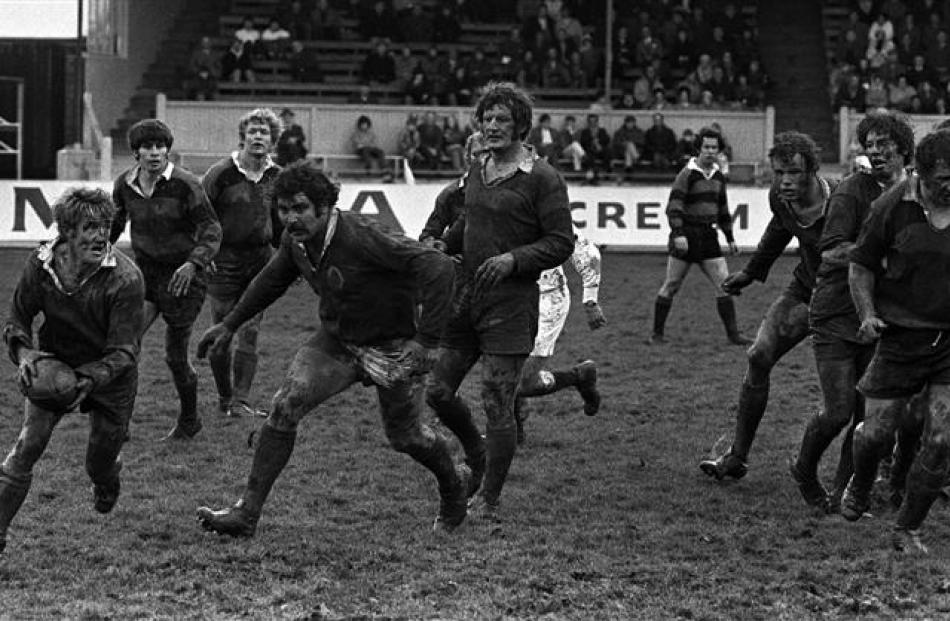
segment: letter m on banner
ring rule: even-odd
[[[375,222],[382,228],[393,233],[401,234],[405,234],[405,232],[395,215],[391,206],[384,192],[376,190],[371,191],[360,191],[349,210],[354,213],[359,213],[371,219]],[[364,213],[364,210],[371,205],[375,207],[376,214],[370,210]]]
[[[45,227],[49,228],[53,223],[53,216],[51,208],[46,199],[41,189],[37,187],[14,187],[14,196],[15,198],[13,231],[21,232],[26,231],[25,219],[26,211],[26,204],[30,205]]]

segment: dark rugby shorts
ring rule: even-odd
[[[872,360],[858,384],[858,389],[867,397],[881,399],[894,399],[912,396],[929,384],[950,384],[950,330],[911,329],[892,326],[885,330],[879,341]]]
[[[175,297],[168,290],[168,285],[175,271],[180,265],[172,265],[137,259],[136,262],[143,274],[145,285],[145,299],[157,306],[159,312],[168,326],[179,328],[193,325],[201,311],[207,289],[207,276],[202,269],[198,268],[187,292],[182,297]]]
[[[672,239],[670,245],[671,249],[670,253],[673,257],[689,263],[701,263],[707,260],[718,258],[723,256],[718,237],[718,230],[711,225],[687,224],[682,227],[683,235],[687,238],[688,249],[685,255],[672,250]]]
[[[208,280],[208,294],[215,299],[223,301],[237,301],[253,279],[263,268],[268,263],[271,254],[270,246],[266,246],[261,250],[255,250],[238,255],[230,253],[224,258],[220,253],[215,260],[215,270]]]
[[[524,282],[509,282],[499,285],[476,300],[472,299],[470,282],[460,285],[453,300],[451,315],[442,336],[441,346],[451,349],[480,351],[485,354],[504,355],[527,355],[533,350],[538,327],[539,301],[536,281]]]

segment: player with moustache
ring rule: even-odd
[[[0,466],[0,553],[4,549],[9,524],[25,500],[32,481],[34,465],[43,454],[59,421],[76,407],[89,415],[90,429],[84,466],[93,484],[94,509],[102,514],[112,511],[120,492],[121,449],[126,439],[138,385],[137,369],[144,310],[144,284],[142,274],[131,259],[108,243],[115,207],[107,192],[96,189],[76,188],[66,191],[53,206],[53,217],[59,235],[53,240],[42,244],[28,257],[13,294],[10,313],[2,333],[11,359],[17,366],[17,383],[27,397],[23,424],[15,444]],[[38,376],[47,358],[54,358],[71,367],[76,379],[71,403],[35,401],[30,397],[35,386],[46,379]],[[34,346],[34,320],[42,313],[43,320]]]
[[[261,427],[245,492],[234,506],[220,510],[200,507],[197,516],[202,528],[231,536],[248,537],[254,535],[266,497],[293,452],[300,420],[324,402],[358,382],[375,386],[387,438],[395,450],[406,454],[432,472],[438,481],[441,503],[434,529],[449,533],[465,519],[470,472],[465,464],[455,464],[448,439],[424,423],[424,376],[428,372],[451,305],[454,276],[453,262],[444,254],[403,237],[388,234],[357,213],[341,212],[336,206],[340,189],[309,161],[293,163],[280,172],[274,186],[278,212],[285,229],[278,250],[222,321],[209,328],[199,342],[198,357],[228,348],[237,328],[276,301],[301,276],[319,297],[320,328],[298,350],[274,399],[269,417]]]
[[[857,139],[870,163],[870,170],[857,172],[843,179],[829,199],[819,247],[821,259],[809,308],[813,348],[823,399],[823,408],[807,421],[797,459],[790,467],[790,472],[806,504],[835,513],[840,509],[840,500],[852,472],[851,450],[853,429],[864,417],[864,401],[856,387],[873,355],[875,344],[859,335],[859,323],[848,284],[849,256],[874,201],[884,192],[906,178],[906,167],[912,162],[914,147],[913,128],[903,119],[891,111],[874,111],[867,114],[856,127]],[[842,451],[831,495],[818,478],[818,462],[830,444],[848,424],[852,425],[842,444]]]
[[[169,162],[168,155],[173,143],[172,131],[158,119],[145,119],[134,124],[129,130],[128,139],[136,164],[121,174],[114,182],[113,197],[117,209],[110,235],[110,242],[115,243],[129,222],[134,256],[146,282],[144,331],[148,331],[160,314],[166,323],[165,342],[166,364],[171,372],[180,403],[180,411],[175,425],[163,440],[182,440],[192,438],[202,429],[202,423],[197,411],[197,374],[188,356],[190,338],[206,294],[208,277],[222,238],[221,226],[197,176]]]
[[[854,472],[842,499],[841,515],[854,522],[867,512],[880,459],[888,452],[901,419],[907,415],[907,401],[922,390],[928,390],[923,436],[906,478],[906,489],[892,536],[893,549],[903,553],[927,553],[920,537],[920,528],[945,484],[950,466],[950,289],[947,285],[950,264],[950,130],[941,130],[928,134],[918,143],[915,153],[916,171],[876,200],[850,256],[849,285],[860,322],[859,335],[868,340],[879,339],[874,355],[858,386],[866,401],[866,419],[854,430]]]
[[[467,173],[463,189],[465,222],[462,247],[462,262],[450,318],[442,338],[439,354],[426,399],[445,426],[459,438],[473,473],[472,494],[484,479],[481,493],[471,500],[471,514],[497,524],[500,495],[516,450],[515,397],[524,363],[534,346],[538,325],[538,278],[543,270],[559,266],[571,256],[574,245],[566,185],[558,173],[524,144],[532,120],[532,103],[529,95],[511,83],[489,83],[474,110],[486,151],[476,156]],[[480,358],[484,367],[481,394],[487,420],[484,440],[467,404],[458,395],[459,386]]]
[[[819,165],[817,147],[812,138],[800,132],[790,131],[776,135],[769,156],[773,176],[768,196],[772,216],[752,256],[742,270],[730,274],[723,283],[723,290],[735,296],[755,281],[765,282],[771,268],[793,238],[797,239],[800,260],[788,286],[770,306],[760,324],[754,342],[747,352],[747,368],[740,388],[734,435],[730,448],[719,456],[701,461],[699,466],[704,473],[718,480],[726,478],[738,479],[746,476],[748,455],[768,402],[771,370],[785,354],[806,338],[809,332],[808,307],[821,258],[818,246],[823,228],[826,201],[834,189],[833,183],[818,175]]]
[[[274,112],[267,108],[257,108],[243,115],[238,124],[240,149],[211,166],[201,179],[203,187],[222,227],[221,245],[214,261],[215,269],[209,280],[208,289],[213,324],[220,322],[268,261],[279,240],[282,229],[272,198],[273,184],[280,169],[271,157],[275,139],[280,133],[280,121]],[[249,397],[258,364],[257,344],[262,317],[259,313],[236,330],[234,352],[229,349],[211,356],[209,361],[218,393],[219,410],[227,416],[267,415],[250,404]]]

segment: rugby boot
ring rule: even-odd
[[[255,408],[244,401],[235,402],[229,409],[227,416],[235,418],[250,417],[266,418],[270,415],[267,411]]]
[[[496,533],[500,531],[502,522],[499,515],[499,510],[498,503],[488,501],[483,494],[478,494],[471,499],[468,505],[468,515],[471,522],[488,526],[490,533]]]
[[[796,462],[789,463],[789,470],[790,474],[797,485],[800,493],[806,503],[811,506],[815,507],[827,512],[829,504],[828,493],[816,476],[809,476],[802,473]]]
[[[265,423],[257,436],[257,443],[251,469],[243,496],[233,507],[216,511],[206,507],[199,507],[196,516],[200,526],[206,530],[236,537],[250,537],[254,534],[265,501],[276,479],[287,463],[293,451],[297,432],[278,430]]]
[[[5,549],[7,529],[10,523],[22,505],[28,493],[30,487],[32,476],[20,477],[13,477],[9,475],[0,468],[0,554]]]
[[[161,441],[174,441],[191,439],[202,429],[203,425],[197,414],[197,375],[188,381],[184,382],[175,381],[176,389],[180,399],[181,409],[175,426]]]
[[[437,532],[450,533],[460,526],[466,517],[468,504],[468,498],[467,493],[470,485],[471,471],[467,465],[461,464],[455,467],[456,480],[452,488],[445,493],[441,494],[439,515],[437,516],[433,525],[433,530]]]
[[[189,423],[182,423],[180,420],[162,439],[163,442],[170,441],[172,442],[192,439],[203,428],[203,424],[199,419]]]
[[[597,383],[597,368],[596,363],[590,360],[585,360],[574,367],[573,370],[577,378],[576,388],[584,401],[584,413],[588,416],[594,416],[599,410],[601,401],[601,397],[596,385]]]
[[[664,331],[666,321],[672,305],[672,298],[664,296],[658,295],[655,300],[654,307],[654,317],[652,334],[647,343],[650,344],[661,344],[665,343]]]
[[[841,499],[841,514],[847,521],[857,521],[867,512],[870,506],[870,486],[856,484],[854,475],[846,488]]]
[[[703,473],[720,481],[727,477],[735,479],[741,479],[747,474],[748,466],[746,462],[734,454],[731,450],[715,459],[710,459],[701,461],[699,466]]]
[[[920,538],[920,532],[917,530],[911,530],[895,527],[892,533],[892,546],[895,551],[902,554],[915,555],[924,555],[929,554],[929,550],[922,542]]]
[[[753,341],[748,338],[743,336],[738,329],[734,299],[730,296],[716,297],[717,305],[717,310],[725,328],[729,342],[735,345],[747,347],[751,345]]]
[[[111,512],[118,500],[120,493],[121,486],[120,479],[120,474],[122,467],[121,459],[117,459],[110,474],[105,481],[95,482],[93,486],[94,508],[98,513],[105,514]]]

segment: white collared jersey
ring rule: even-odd
[[[581,276],[583,288],[583,302],[597,302],[601,275],[601,255],[596,246],[588,240],[577,236],[575,240],[575,246],[571,258],[571,263],[577,272]],[[542,295],[548,292],[560,290],[567,291],[567,280],[562,265],[554,268],[543,271],[538,279],[539,291]]]

